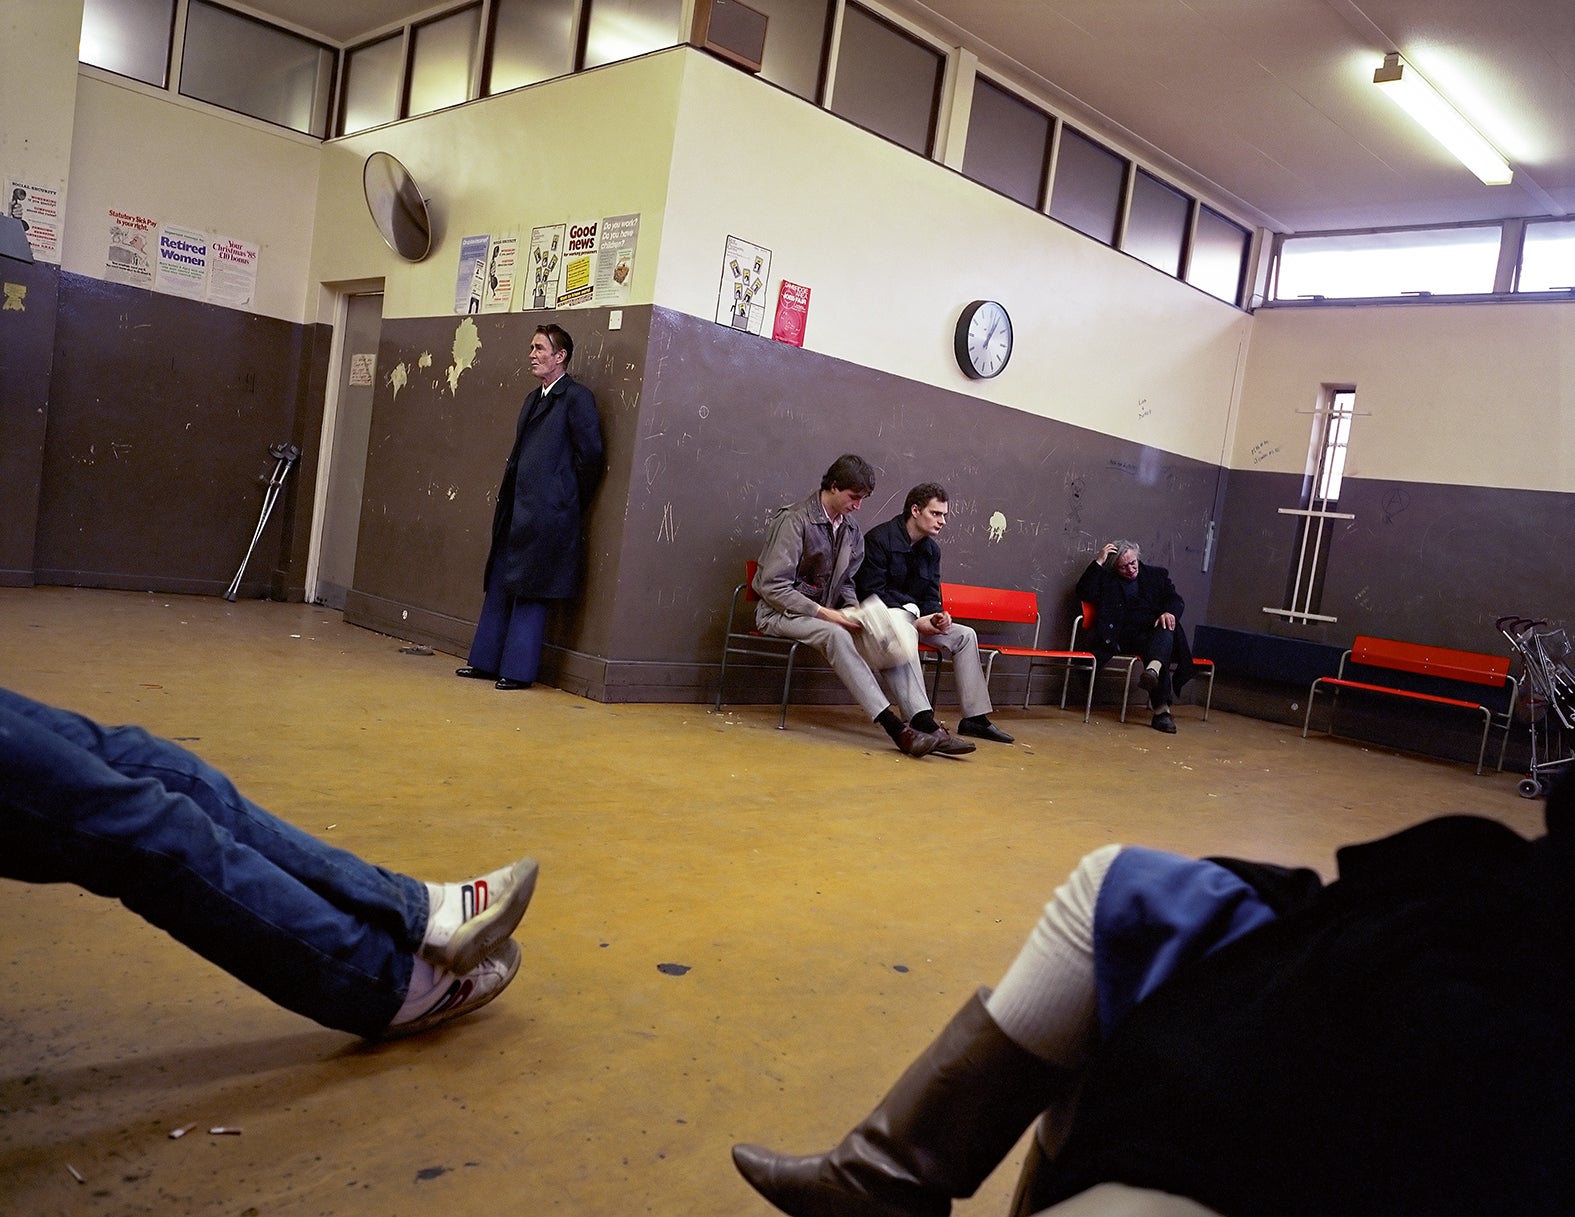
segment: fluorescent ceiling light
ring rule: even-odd
[[[1393,100],[1484,183],[1490,185],[1502,185],[1511,183],[1513,173],[1507,161],[1437,92],[1397,53],[1386,54],[1382,66],[1375,71],[1373,80]]]

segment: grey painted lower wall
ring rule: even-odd
[[[520,408],[534,384],[524,358],[536,325],[551,320],[565,326],[576,342],[570,372],[597,393],[609,468],[588,516],[587,593],[577,602],[564,602],[549,620],[542,679],[555,684],[576,654],[604,661],[615,646],[614,613],[622,582],[617,568],[636,437],[651,309],[623,308],[620,328],[610,330],[608,309],[384,320],[382,328],[353,587],[346,601],[347,620],[464,654],[483,599],[482,581],[497,487],[514,438]],[[598,672],[586,677],[580,660],[576,679],[591,696],[600,696],[605,682]],[[453,360],[457,334],[475,347],[473,359],[461,369]]]
[[[1295,519],[1277,513],[1278,507],[1299,505],[1301,478],[1236,471],[1229,474],[1209,619],[1215,624],[1345,646],[1359,633],[1478,651],[1507,652],[1507,643],[1494,624],[1499,616],[1514,614],[1563,622],[1575,597],[1575,569],[1563,559],[1575,538],[1575,496],[1562,493],[1346,478],[1338,509],[1355,517],[1332,528],[1321,612],[1339,618],[1336,623],[1299,625],[1263,612],[1264,605],[1282,605],[1298,539]]]
[[[620,332],[597,309],[558,315],[577,338],[576,374],[598,392],[610,466],[589,521],[591,551],[585,596],[553,616],[546,678],[569,680],[592,697],[617,701],[706,701],[714,697],[727,599],[760,545],[769,512],[814,490],[825,467],[842,451],[858,451],[877,468],[878,484],[860,519],[866,528],[897,512],[910,484],[937,479],[951,490],[952,522],[943,538],[948,580],[1031,588],[1040,594],[1045,639],[1061,645],[1070,630],[1072,585],[1095,546],[1119,532],[1140,540],[1148,561],[1168,566],[1190,607],[1186,619],[1329,645],[1339,651],[1360,631],[1478,650],[1504,649],[1492,621],[1500,612],[1555,616],[1574,588],[1565,566],[1544,560],[1571,538],[1568,495],[1347,479],[1342,508],[1356,515],[1333,535],[1324,606],[1339,622],[1298,626],[1261,610],[1283,602],[1297,525],[1275,509],[1298,503],[1301,479],[1219,468],[731,330],[704,320],[658,308],[625,310]],[[440,365],[378,394],[352,617],[376,628],[463,651],[476,613],[495,483],[529,382],[519,358],[538,314],[479,317],[481,355],[452,390]],[[417,365],[423,352],[448,352],[457,320],[446,317],[387,322],[378,366]],[[775,668],[745,668],[730,680],[729,700],[773,700],[780,685]],[[795,684],[799,700],[846,700],[835,680],[813,666]],[[1205,540],[1216,503],[1221,504],[1213,577],[1203,571]],[[1007,665],[997,694],[1004,703],[1021,693]]]
[[[310,512],[311,494],[299,490],[314,474],[329,334],[327,327],[305,326],[73,274],[21,267],[32,275],[27,298],[33,302],[20,321],[5,320],[4,335],[25,340],[24,348],[6,355],[4,462],[3,516],[4,581],[206,594],[222,594],[240,564],[258,522],[273,443],[294,442],[304,453],[258,545],[240,594],[301,595],[307,536],[299,520]]]
[[[0,257],[0,280],[5,306],[0,309],[0,585],[27,586],[33,583],[39,491],[42,475],[60,276],[57,267],[37,262],[30,264]]]
[[[1282,606],[1297,547],[1297,522],[1276,509],[1299,504],[1301,478],[1237,471],[1229,474],[1209,619],[1212,625],[1262,642],[1226,648],[1257,658],[1237,671],[1222,654],[1214,704],[1226,709],[1301,727],[1313,673],[1304,660],[1310,653],[1323,656],[1324,674],[1333,674],[1339,655],[1358,633],[1505,656],[1514,651],[1496,621],[1510,615],[1546,619],[1552,629],[1570,623],[1568,607],[1575,599],[1575,573],[1563,558],[1575,538],[1575,497],[1564,493],[1346,478],[1338,508],[1355,516],[1332,529],[1321,611],[1337,621],[1301,624],[1262,611],[1265,605]],[[1353,694],[1340,703],[1339,733],[1383,746],[1474,762],[1480,739],[1480,725],[1458,711]],[[1530,735],[1523,714],[1511,730],[1506,769],[1523,769],[1529,758]],[[1314,712],[1314,731],[1329,721],[1326,705]],[[1503,737],[1495,730],[1489,748],[1490,766]]]
[[[858,451],[876,466],[879,486],[861,513],[866,528],[897,512],[911,484],[938,479],[951,491],[952,521],[944,538],[947,580],[1035,589],[1041,596],[1045,638],[1060,646],[1071,629],[1071,586],[1101,540],[1121,532],[1143,542],[1148,559],[1168,567],[1197,615],[1206,610],[1209,583],[1201,568],[1204,540],[1219,481],[1217,468],[833,359],[664,309],[632,308],[613,331],[606,310],[472,317],[480,347],[472,364],[451,380],[445,362],[464,319],[441,317],[384,322],[355,579],[346,614],[360,624],[463,652],[477,613],[495,489],[529,382],[522,356],[534,326],[549,317],[566,326],[577,340],[572,372],[597,393],[608,453],[608,473],[588,519],[589,556],[585,594],[551,618],[543,677],[612,701],[704,701],[714,697],[727,602],[747,560],[758,554],[768,513],[815,490],[826,467],[843,451]],[[847,696],[827,674],[811,668],[797,686],[800,698],[845,701]],[[768,700],[779,679],[740,671],[738,696]]]
[[[1233,472],[652,307],[635,307],[614,331],[606,309],[550,315],[577,335],[575,373],[599,394],[609,469],[590,515],[586,594],[552,616],[545,678],[590,697],[616,701],[708,701],[714,696],[726,604],[775,507],[808,495],[838,453],[857,450],[877,467],[878,487],[862,513],[865,528],[897,512],[910,484],[937,479],[951,489],[952,522],[943,538],[947,580],[1029,588],[1039,593],[1046,641],[1060,646],[1070,630],[1073,582],[1097,544],[1120,532],[1138,539],[1149,561],[1169,567],[1189,606],[1185,620],[1343,649],[1358,632],[1502,653],[1508,648],[1493,621],[1506,613],[1563,621],[1575,580],[1563,558],[1575,536],[1570,494],[1347,478],[1340,507],[1356,517],[1333,532],[1323,608],[1337,623],[1299,625],[1261,611],[1282,602],[1296,539],[1296,523],[1276,510],[1299,502],[1299,477]],[[327,327],[297,326],[35,267],[23,269],[31,311],[5,318],[2,581],[219,593],[255,527],[268,444],[288,436],[305,451],[242,593],[301,596],[329,341]],[[463,652],[478,610],[493,495],[529,380],[522,356],[539,313],[471,317],[479,342],[473,362],[450,377],[458,317],[385,321],[350,619],[390,634]],[[1295,689],[1257,689],[1223,670],[1215,705],[1284,719]],[[743,669],[728,699],[774,701],[777,672]],[[841,687],[816,665],[795,685],[798,700],[847,701]],[[1021,696],[1009,665],[996,676],[999,702]],[[1210,519],[1219,525],[1210,574],[1203,569]]]
[[[900,512],[908,488],[921,481],[939,481],[950,491],[950,521],[942,540],[945,580],[1036,590],[1040,597],[1045,639],[1064,646],[1074,610],[1071,587],[1101,541],[1122,533],[1142,542],[1147,560],[1168,567],[1194,612],[1205,611],[1209,591],[1201,560],[1218,479],[1216,467],[746,334],[686,315],[656,310],[619,569],[617,637],[610,657],[609,692],[687,700],[714,696],[727,602],[747,560],[758,555],[769,513],[816,490],[822,473],[841,452],[855,451],[875,465],[878,485],[859,515],[865,530]],[[846,699],[830,678],[807,672],[801,696]],[[779,681],[768,675],[740,693],[768,700]],[[1003,694],[1012,687],[1009,665],[1003,665]],[[669,666],[656,686],[651,664]]]

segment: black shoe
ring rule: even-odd
[[[1154,714],[1151,723],[1152,728],[1167,734],[1177,734],[1177,728],[1169,711],[1163,710]]]
[[[1014,737],[992,724],[986,716],[978,718],[966,718],[960,721],[958,727],[959,734],[1005,744],[1015,743]]]
[[[497,690],[506,691],[522,690],[532,688],[532,681],[520,681],[504,677],[498,679],[494,686]]]
[[[482,680],[497,680],[498,674],[494,672],[489,672],[473,666],[466,666],[456,669],[455,675],[459,677]]]

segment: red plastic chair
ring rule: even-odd
[[[724,639],[715,705],[719,713],[724,703],[723,696],[730,655],[785,660],[786,668],[782,688],[781,712],[778,727],[784,730],[795,662],[799,648],[805,645],[802,641],[762,634],[754,628],[754,605],[760,600],[753,588],[753,582],[758,566],[757,560],[747,560],[745,566],[745,580],[734,587],[730,604]]]

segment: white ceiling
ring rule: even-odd
[[[979,51],[983,67],[1041,91],[1057,110],[1187,186],[1233,204],[1242,217],[1285,231],[1575,214],[1575,0],[921,0],[889,0],[894,11],[908,11],[941,25]],[[1370,81],[1385,52],[1397,50],[1434,83],[1512,163],[1516,178],[1510,186],[1486,187],[1417,129]],[[246,7],[342,44],[443,5],[426,0],[248,0]]]

